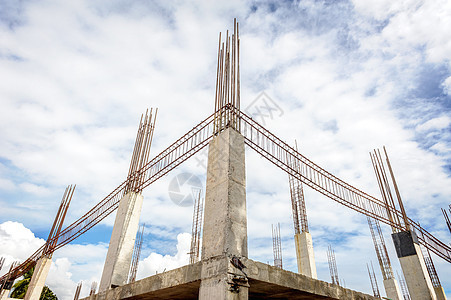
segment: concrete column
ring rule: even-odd
[[[398,284],[395,278],[389,278],[391,279],[387,279],[383,280],[383,284],[386,292],[387,298],[394,300],[402,300],[404,299],[402,295]]]
[[[308,232],[303,232],[299,234],[295,234],[295,244],[297,260],[298,268],[298,273],[305,275],[311,278],[317,279],[317,274],[314,256],[312,240],[311,234]]]
[[[142,205],[143,195],[132,192],[130,192],[121,199],[117,213],[111,237],[106,259],[99,288],[99,292],[105,291],[112,288],[126,284],[130,268],[136,236],[139,226],[139,222]]]
[[[436,293],[437,300],[445,300],[447,299],[446,295],[442,286],[436,286],[438,287],[434,287],[435,295]]]
[[[417,237],[415,233],[410,231],[404,231],[402,232],[392,234],[392,237],[406,282],[410,295],[412,300],[423,300],[430,299],[437,300],[433,286],[426,267],[420,246],[419,246]]]
[[[206,189],[203,236],[202,241],[202,259],[203,263],[201,275],[201,284],[199,294],[199,299],[248,299],[248,291],[247,278],[237,269],[230,265],[230,259],[234,256],[241,258],[247,258],[248,254],[247,239],[247,224],[245,182],[245,153],[243,136],[231,127],[223,131],[210,142],[209,146]]]
[[[4,300],[9,299],[11,298],[8,298],[9,292],[10,294],[10,289],[3,289],[0,293],[0,300]]]
[[[49,272],[52,261],[50,258],[45,257],[41,257],[38,261],[36,265],[29,285],[24,300],[39,300],[40,296],[45,285],[46,278]]]

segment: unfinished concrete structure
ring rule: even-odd
[[[292,208],[292,212],[294,227],[294,237],[296,254],[298,270],[299,274],[305,275],[315,279],[317,278],[317,274],[314,256],[312,237],[309,231],[306,208],[303,189],[302,182],[295,177],[289,175],[289,182]],[[300,165],[294,160],[292,167],[299,171],[300,171]],[[297,141],[296,143],[296,152],[297,150]]]
[[[123,197],[131,192],[139,194],[142,190],[209,145],[215,149],[214,143],[221,143],[229,153],[224,156],[222,148],[216,147],[216,154],[210,153],[226,169],[214,169],[212,157],[208,167],[210,179],[216,176],[221,179],[208,180],[207,189],[211,190],[211,203],[216,201],[226,209],[223,214],[216,212],[220,221],[212,220],[221,234],[218,244],[207,245],[200,262],[135,282],[106,290],[91,297],[99,299],[117,299],[121,298],[146,299],[192,299],[213,296],[225,299],[267,298],[318,299],[374,299],[373,296],[366,295],[323,282],[306,276],[285,271],[247,259],[247,242],[245,200],[245,181],[235,180],[238,173],[245,171],[239,169],[240,164],[232,158],[235,150],[226,148],[239,143],[240,138],[250,148],[291,176],[333,200],[358,212],[370,216],[390,225],[395,224],[390,215],[400,213],[395,207],[367,194],[333,175],[310,160],[240,110],[239,50],[238,27],[237,24],[231,37],[227,35],[225,45],[219,40],[218,67],[216,85],[215,110],[213,114],[202,121],[152,159],[147,161],[149,150],[138,150],[138,156],[146,158],[132,160],[131,171],[127,179],[78,220],[66,228],[58,237],[58,248],[66,245],[106,217],[118,207]],[[451,249],[413,221],[411,227],[422,234],[421,243],[445,260],[451,262]],[[28,264],[36,262],[41,255],[39,250],[31,258],[14,269],[13,277],[17,278]],[[207,227],[209,221],[205,220],[204,231],[204,239],[208,238]],[[5,283],[8,279],[3,275],[0,283]],[[299,164],[300,168],[293,168],[294,163]],[[217,188],[208,188],[215,183]],[[226,171],[231,174],[220,174]]]
[[[383,283],[386,294],[389,299],[396,300],[403,300],[402,294],[398,284],[394,276],[393,270],[386,246],[384,237],[378,221],[369,217],[367,217],[369,227],[379,264],[380,268],[383,278]]]
[[[143,198],[141,194],[131,192],[124,196],[119,205],[110,241],[99,288],[100,291],[104,291],[112,287],[116,287],[126,284],[128,280],[128,276],[131,265],[136,236],[139,226],[139,219],[142,206]]]
[[[68,186],[65,191],[51,230],[45,245],[44,253],[48,253],[38,260],[36,265],[24,299],[29,300],[39,300],[43,289],[45,285],[45,282],[51,266],[52,260],[52,249],[57,245],[58,237],[60,232],[75,189],[75,185],[73,186]]]
[[[402,231],[397,233],[393,233],[392,236],[396,250],[406,282],[412,300],[437,299],[434,289],[425,264],[424,258],[418,243],[418,240],[414,232],[408,231]]]
[[[38,262],[36,266],[24,299],[29,300],[39,300],[43,289],[45,285],[45,282],[51,266],[52,258],[42,257]]]
[[[145,173],[139,171],[148,162],[155,124],[157,110],[154,115],[152,109],[141,117],[130,166],[129,173],[123,197],[120,201],[110,241],[102,275],[99,287],[99,291],[104,291],[128,283],[129,272],[132,260],[136,236],[139,228],[139,222],[143,199],[142,190],[139,186],[145,178]]]
[[[231,39],[226,37],[226,45],[220,46],[220,58],[218,64],[217,92],[213,132],[214,136],[209,143],[205,205],[201,261],[184,267],[146,278],[137,282],[111,289],[101,291],[90,299],[121,299],[125,298],[142,299],[250,299],[279,298],[302,299],[374,299],[374,297],[343,288],[248,259],[245,162],[245,147],[244,136],[240,133],[237,115],[223,107],[239,107],[239,86],[238,65],[235,60],[239,57],[238,47],[239,43],[237,24]]]
[[[411,296],[412,300],[429,299],[436,299],[436,295],[425,262],[419,243],[417,236],[412,229],[413,222],[408,218],[402,201],[386,149],[384,146],[383,150],[386,164],[388,168],[392,184],[400,210],[401,211],[393,210],[395,203],[388,177],[384,164],[382,155],[380,150],[374,150],[373,154],[370,154],[383,199],[385,200],[387,215],[391,221],[392,237],[408,289]]]

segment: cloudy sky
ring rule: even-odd
[[[388,149],[408,215],[445,243],[451,239],[440,210],[451,203],[451,3],[447,0],[425,1],[416,0],[278,1],[104,1],[0,0],[0,255],[7,259],[1,275],[13,260],[23,260],[45,242],[66,185],[78,184],[65,225],[77,219],[120,184],[126,177],[140,115],[149,107],[159,107],[152,152],[154,156],[213,112],[218,33],[233,28],[233,17],[240,21],[242,108],[252,113],[259,104],[259,96],[264,91],[278,110],[276,114],[256,117],[270,131],[292,144],[297,140],[301,153],[335,175],[375,196],[380,197],[368,153],[385,145]],[[373,262],[381,291],[383,283],[365,218],[305,187],[309,226],[312,233],[319,279],[330,281],[326,252],[328,244],[335,248],[339,277],[348,288],[371,293],[366,263]],[[138,279],[187,263],[193,207],[176,205],[169,197],[168,186],[175,176],[187,171],[205,183],[205,152],[201,152],[145,190],[141,221],[146,227]],[[287,175],[247,148],[246,161],[249,254],[252,259],[272,263],[271,224],[281,223],[284,269],[296,271],[290,202]],[[114,213],[86,234],[55,253],[47,282],[60,299],[72,299],[77,282],[83,281],[82,296],[86,296],[92,281],[99,281],[114,220]],[[443,286],[451,298],[451,269],[449,263],[433,256]],[[388,230],[384,224],[383,228],[395,271],[401,273]]]

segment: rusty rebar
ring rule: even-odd
[[[367,264],[367,268],[373,293],[373,294],[375,297],[380,298],[380,292],[378,286],[377,280],[372,263],[371,261],[371,271],[370,271],[368,263]]]

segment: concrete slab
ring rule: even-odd
[[[243,258],[242,262],[247,267],[243,270],[247,273],[249,286],[248,295],[249,299],[332,299],[355,300],[372,300],[378,298],[338,286],[303,275],[280,269],[266,264]],[[215,259],[218,267],[204,268],[204,262],[200,262],[156,275],[107,291],[84,299],[102,300],[108,299],[198,299],[202,272],[209,268],[211,276],[223,273],[223,268],[228,268],[232,273],[237,271],[231,269],[227,262],[229,258],[225,257]],[[210,266],[215,265],[210,262]]]

